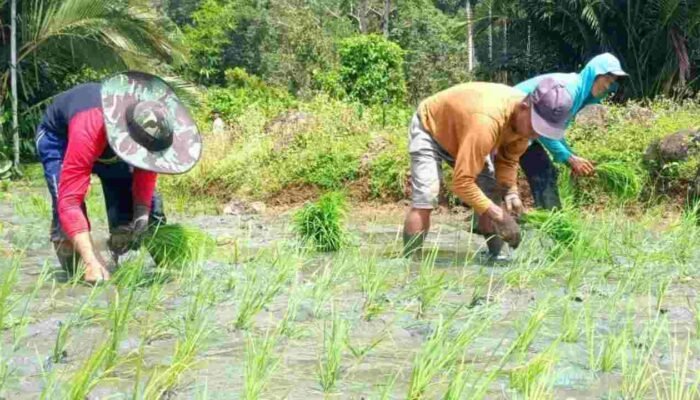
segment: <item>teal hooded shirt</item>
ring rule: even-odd
[[[617,84],[613,83],[605,94],[599,98],[593,97],[591,93],[596,77],[610,73],[624,74],[619,61],[615,56],[609,53],[605,53],[595,57],[589,61],[580,73],[553,73],[540,75],[518,84],[514,87],[530,95],[543,78],[553,78],[563,83],[573,99],[573,105],[567,125],[573,121],[577,113],[587,105],[599,103],[603,97],[616,90]],[[556,140],[540,137],[536,139],[548,150],[556,162],[564,163],[574,154],[564,139]]]

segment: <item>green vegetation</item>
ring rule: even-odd
[[[699,126],[698,80],[700,5],[687,0],[593,1],[553,1],[359,0],[170,0],[153,3],[145,0],[0,0],[0,42],[9,44],[10,4],[18,4],[19,148],[23,161],[33,159],[36,122],[52,96],[74,85],[126,69],[145,70],[166,77],[187,102],[204,135],[204,157],[189,174],[158,178],[169,211],[214,213],[226,202],[261,200],[273,206],[302,205],[291,218],[285,213],[220,217],[215,232],[231,231],[234,238],[217,238],[185,225],[166,225],[152,229],[144,247],[127,256],[107,284],[87,288],[77,277],[61,284],[45,240],[50,208],[39,164],[26,164],[23,178],[0,183],[0,365],[0,398],[82,399],[96,397],[143,399],[224,398],[235,392],[248,399],[332,396],[340,398],[565,398],[574,390],[605,398],[690,400],[699,397],[698,350],[700,319],[698,296],[700,210],[691,197],[684,212],[674,205],[691,196],[700,161],[694,146],[687,161],[671,161],[655,172],[644,160],[648,146],[670,133]],[[546,71],[574,71],[599,48],[612,49],[630,75],[618,96],[630,102],[608,105],[600,123],[573,123],[566,136],[575,152],[597,164],[595,176],[575,177],[560,165],[561,210],[528,212],[523,218],[530,227],[507,267],[475,265],[480,239],[467,233],[461,214],[438,213],[421,260],[400,259],[400,214],[356,216],[350,201],[398,202],[406,199],[409,168],[406,129],[419,101],[453,84],[474,80],[514,83]],[[6,177],[12,139],[9,46],[0,46],[0,178]],[[85,202],[96,233],[105,231],[104,205],[97,186]],[[228,129],[221,135],[209,131],[212,111],[219,111]],[[447,205],[457,205],[455,197],[447,194]],[[95,235],[95,246],[102,249],[102,237]],[[446,188],[453,173],[446,167]]]
[[[347,234],[344,225],[347,209],[345,195],[338,192],[332,192],[321,196],[317,202],[308,204],[296,213],[294,217],[294,230],[301,237],[303,241],[307,242],[320,251],[337,251],[347,243]]]
[[[198,229],[178,224],[168,224],[155,226],[147,233],[144,245],[157,265],[164,267],[173,267],[185,265],[195,262],[204,258],[213,249],[214,243],[213,239]]]
[[[113,284],[94,287],[52,282],[50,278],[26,279],[33,266],[30,250],[0,261],[4,288],[0,290],[4,320],[3,340],[16,346],[3,346],[0,367],[3,396],[16,398],[18,378],[36,383],[36,398],[66,398],[107,393],[134,398],[161,398],[167,396],[217,396],[229,393],[232,383],[249,398],[324,392],[352,397],[372,393],[380,397],[424,398],[433,395],[454,399],[464,395],[479,399],[508,395],[533,398],[557,398],[570,389],[566,381],[573,370],[583,378],[574,385],[592,389],[605,382],[607,392],[626,397],[693,398],[697,393],[697,374],[692,369],[697,331],[697,298],[677,293],[692,293],[698,268],[696,243],[700,230],[691,216],[669,213],[662,207],[648,208],[632,220],[618,210],[625,205],[613,204],[594,215],[581,215],[575,243],[555,257],[547,257],[555,244],[542,229],[527,235],[509,267],[484,269],[471,263],[471,252],[460,254],[436,247],[420,261],[392,260],[402,244],[389,238],[368,239],[369,247],[345,248],[333,253],[304,252],[293,239],[275,239],[264,245],[231,244],[175,269],[152,268],[145,248],[120,267]],[[14,367],[18,356],[43,372],[33,377]],[[218,250],[233,251],[237,245],[240,253],[235,263],[216,260]],[[37,345],[27,359],[28,337]],[[13,233],[32,226],[11,227]]]
[[[608,162],[596,166],[595,172],[601,183],[610,193],[623,200],[634,200],[640,193],[642,186],[642,182],[640,178],[641,173],[628,165],[620,162]]]

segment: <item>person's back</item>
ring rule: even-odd
[[[525,98],[525,93],[506,85],[494,83],[480,82],[472,82],[454,86],[438,93],[426,99],[419,105],[418,110],[423,124],[441,146],[454,157],[459,150],[460,144],[465,140],[464,136],[473,132],[487,132],[480,129],[474,129],[477,125],[494,126],[498,128],[488,130],[494,143],[503,140],[502,133],[508,134],[511,130],[506,124],[515,106]]]
[[[67,137],[68,126],[72,118],[81,112],[95,108],[101,108],[101,84],[92,82],[79,85],[55,96],[52,103],[48,106],[44,114],[41,124],[43,128],[52,132],[61,137]]]

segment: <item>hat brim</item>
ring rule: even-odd
[[[532,124],[533,128],[538,135],[554,140],[560,140],[564,138],[566,127],[566,120],[559,124],[552,123],[546,120],[536,112],[535,107],[531,107],[531,116]]]
[[[620,70],[614,70],[616,71],[611,71],[608,73],[616,76],[619,77],[627,77],[630,75],[625,72],[626,71]]]
[[[202,143],[200,134],[193,118],[170,86],[160,78],[146,73],[132,71],[115,75],[102,81],[101,96],[104,119],[108,143],[117,156],[134,167],[162,174],[182,174],[192,169],[201,157]],[[150,151],[135,141],[129,133],[126,115],[128,107],[142,101],[159,101],[169,110],[170,125],[173,129],[173,145],[162,151]]]

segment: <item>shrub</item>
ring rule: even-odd
[[[372,198],[397,200],[404,197],[405,181],[409,166],[408,155],[407,151],[401,151],[404,146],[397,146],[397,151],[387,151],[380,153],[370,165],[369,176],[369,183],[370,195]]]
[[[378,35],[360,35],[341,41],[339,51],[341,65],[340,72],[340,79],[347,93],[351,98],[366,104],[381,104],[402,102],[406,96],[406,89],[404,77],[403,62],[404,53],[400,46]]]

